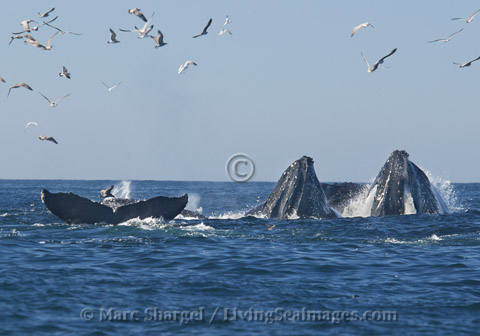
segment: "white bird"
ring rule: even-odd
[[[43,135],[39,136],[40,141],[41,140],[45,140],[50,141],[56,144],[58,144],[58,143],[53,137],[49,136],[46,136]]]
[[[39,93],[40,95],[46,99],[49,103],[50,107],[54,108],[55,107],[56,107],[59,101],[71,95],[72,94],[68,94],[59,98],[54,102],[53,102],[47,97],[40,92]]]
[[[202,32],[201,33],[194,36],[192,37],[195,38],[196,38],[200,36],[208,34],[207,30],[211,24],[212,22],[212,18],[210,18],[209,21],[208,21],[206,26],[204,27]]]
[[[27,34],[13,34],[15,35],[11,36],[9,43],[9,45],[14,41],[12,40],[18,39],[22,39],[28,36],[30,36],[32,39],[31,35]]]
[[[461,63],[453,62],[454,64],[459,65],[460,68],[468,67],[475,61],[479,60],[480,58],[480,56],[470,61],[465,63]]]
[[[368,62],[365,58],[363,54],[364,53],[361,53],[362,57],[367,65],[367,72],[373,72],[378,69],[379,65],[381,65],[387,57],[388,57],[394,54],[397,50],[397,48],[396,48],[391,51],[391,52],[380,59],[376,62],[372,68],[370,66]]]
[[[354,27],[351,34],[351,37],[353,37],[358,30],[362,28],[365,28],[370,26],[370,27],[374,28],[374,26],[368,22],[367,22],[360,24]]]
[[[452,34],[446,38],[438,39],[432,41],[428,41],[428,43],[441,42],[449,42],[449,41],[453,36],[462,31],[464,30],[462,29]]]
[[[121,42],[117,39],[116,34],[110,27],[109,31],[110,29],[110,40],[106,41],[107,44],[112,43],[112,44],[119,43]]]
[[[51,8],[51,9],[43,13],[38,12],[39,17],[42,18],[48,17],[51,12],[55,10],[55,8]]]
[[[31,28],[32,31],[38,31],[38,29],[44,25],[48,25],[50,23],[54,21],[59,17],[57,15],[56,17],[52,19],[47,22],[43,21],[40,25],[39,23],[38,25]]]
[[[82,35],[81,33],[77,33],[68,31],[65,31],[57,27],[53,26],[49,24],[51,22],[43,22],[47,25],[52,28],[57,30],[61,35],[65,34]]]
[[[25,127],[24,129],[24,133],[26,129],[31,126],[37,126],[38,128],[39,124],[37,122],[31,121],[33,122],[28,122]]]
[[[55,36],[59,33],[57,32],[51,36],[45,45],[40,44],[39,42],[35,40],[32,36],[27,34],[27,40],[23,41],[26,43],[29,43],[43,50],[50,50],[54,47],[50,45],[50,44]]]
[[[232,35],[231,31],[227,29],[221,29],[219,33],[220,36],[223,35],[227,34]]]
[[[226,25],[231,23],[232,22],[229,17],[230,16],[226,15],[226,18],[224,23],[223,26],[227,26]]]
[[[471,23],[476,15],[480,12],[480,10],[475,11],[469,18],[466,19],[464,18],[453,18],[450,20],[461,20],[466,22],[467,23]]]
[[[154,13],[153,13],[149,20],[145,23],[143,27],[140,29],[136,26],[133,27],[136,28],[132,30],[122,29],[119,28],[120,31],[125,32],[135,32],[139,34],[138,38],[144,38],[150,35],[147,34],[153,29],[154,25],[149,26],[150,22],[154,15]]]
[[[110,92],[114,89],[119,85],[121,84],[121,81],[115,85],[111,87],[102,81],[101,82],[108,90]]]
[[[25,20],[21,22],[20,21],[20,25],[22,25],[24,29],[24,32],[30,32],[31,30],[29,26],[30,23],[33,22],[37,22],[37,21],[30,19],[26,20]]]
[[[147,22],[147,20],[143,14],[142,12],[141,14],[141,9],[137,8],[132,8],[134,9],[129,9],[128,12],[130,14],[132,14],[138,17],[145,22]]]
[[[163,46],[167,44],[168,43],[164,42],[164,36],[160,30],[158,30],[158,37],[150,36],[156,43],[155,48],[158,48]]]
[[[68,79],[71,79],[71,74],[70,74],[65,66],[62,67],[62,72],[58,73],[59,77],[64,77]]]
[[[190,60],[187,61],[183,64],[181,64],[178,70],[178,74],[182,74],[190,65],[198,66],[196,65],[198,64]]]
[[[21,83],[12,85],[9,89],[8,93],[7,94],[7,98],[9,95],[11,90],[17,88],[23,87],[31,91],[33,90],[29,85],[23,82]]]

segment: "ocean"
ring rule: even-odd
[[[377,217],[357,217],[322,220],[270,220],[245,216],[246,211],[263,202],[276,183],[244,183],[148,181],[0,180],[0,335],[137,335],[150,334],[191,335],[315,335],[319,334],[352,335],[465,335],[478,333],[480,316],[480,183],[452,184],[444,192],[450,207],[450,213],[442,215],[412,215]],[[176,219],[168,222],[152,219],[134,219],[119,225],[70,225],[63,223],[46,209],[40,199],[40,191],[45,188],[52,192],[71,192],[100,201],[99,190],[114,184],[122,197],[144,199],[159,195],[174,196],[189,193],[188,209],[202,212],[208,219]]]

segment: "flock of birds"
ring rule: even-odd
[[[38,22],[32,19],[27,19],[20,22],[23,30],[19,32],[14,32],[10,38],[9,45],[16,40],[23,40],[25,44],[29,44],[42,50],[48,51],[53,48],[52,41],[58,34],[63,35],[63,34],[82,35],[81,33],[67,31],[52,25],[59,17],[55,17],[47,21]],[[139,39],[150,37],[155,43],[155,48],[159,48],[167,45],[162,32],[157,30],[157,36],[149,35],[153,29],[154,25],[150,24],[154,14],[153,12],[148,20],[139,8],[128,9],[128,13],[137,17],[143,21],[144,25],[140,28],[134,25],[134,29],[118,29],[122,32],[132,32],[138,34]],[[47,26],[57,31],[48,39],[47,43],[41,43],[30,34],[37,31],[43,26]],[[70,96],[70,94],[65,95],[55,100],[49,98],[39,91],[37,92],[49,103],[50,107],[55,108],[60,101]],[[7,94],[7,98],[9,97],[12,89],[22,88],[33,91],[32,87],[26,83],[22,82],[10,86]],[[231,31],[224,27],[232,22],[227,14],[223,27],[218,34],[221,35],[232,35]],[[178,74],[182,74],[190,65],[197,66],[196,62],[188,60],[179,66]],[[211,17],[200,33],[191,37],[197,38],[208,34],[208,30],[213,21]],[[110,39],[105,43],[110,44],[121,43],[114,30],[110,28]],[[71,75],[66,67],[62,65],[62,69],[58,76],[71,80]],[[39,19],[45,19],[51,15],[56,9],[52,8],[45,12],[38,12]],[[49,141],[55,144],[59,143],[51,136],[40,135],[38,139]],[[109,92],[113,90],[121,84],[121,82],[111,86],[102,81],[99,81],[106,87]],[[32,121],[26,124],[23,131],[26,131],[29,127],[34,126],[38,127],[39,123]],[[0,76],[0,82],[6,83],[6,80]],[[31,26],[32,23],[36,23],[36,26]]]

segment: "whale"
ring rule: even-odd
[[[45,189],[41,190],[41,200],[50,212],[68,224],[92,224],[99,223],[118,224],[134,218],[144,219],[150,217],[171,220],[181,213],[187,204],[188,200],[188,194],[178,197],[173,197],[159,196],[145,200],[140,200],[118,199],[111,197],[107,198],[101,203],[95,202],[87,198],[71,193],[52,193]]]
[[[431,183],[428,177],[419,167],[409,160],[409,154],[404,150],[395,150],[391,154],[376,177],[369,190],[366,196],[366,203],[370,208],[370,216],[376,216],[414,214],[442,214],[448,212],[446,204],[439,193]]]
[[[322,219],[338,217],[337,213],[329,206],[323,189],[319,181],[315,172],[313,158],[304,156],[295,161],[283,172],[274,189],[270,194],[264,204],[261,205],[248,214],[265,218],[281,219],[308,218]]]

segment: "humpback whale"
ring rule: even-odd
[[[41,199],[50,212],[65,222],[71,224],[86,224],[103,223],[116,224],[121,223],[133,218],[138,218],[143,219],[148,217],[161,218],[165,220],[170,220],[176,217],[186,207],[188,200],[188,195],[186,194],[180,197],[169,197],[159,196],[143,201],[108,198],[102,203],[94,202],[88,199],[72,193],[51,193],[44,188],[41,193]]]
[[[326,197],[322,187],[316,175],[313,164],[314,162],[312,158],[304,156],[291,164],[283,173],[276,186],[263,205],[253,211],[252,214],[276,219],[301,218],[334,218],[339,216],[328,206]]]
[[[431,184],[427,176],[421,169],[408,159],[410,155],[404,150],[395,150],[391,154],[375,179],[366,197],[367,203],[371,203],[371,216],[377,216],[403,214],[427,214],[444,213],[448,211],[447,206],[439,194]]]

